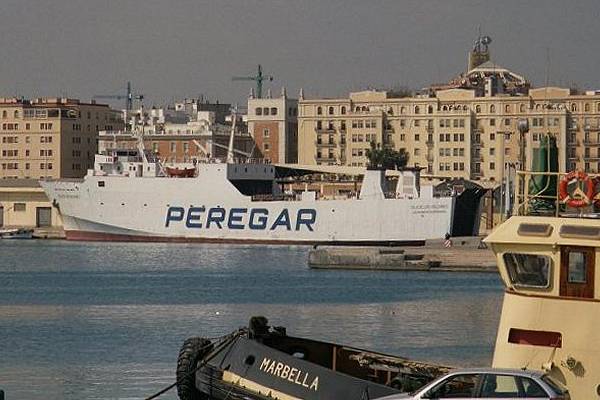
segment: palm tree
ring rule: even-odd
[[[382,149],[380,145],[373,142],[370,143],[371,148],[367,150],[366,154],[368,161],[367,169],[374,170],[401,169],[407,165],[409,158],[409,154],[402,148],[398,150],[394,150],[386,147]]]

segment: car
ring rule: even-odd
[[[410,400],[433,399],[525,399],[570,400],[568,389],[544,372],[531,370],[509,369],[498,369],[488,368],[486,369],[468,369],[454,370],[440,377],[411,393],[396,394],[380,398],[376,400]]]

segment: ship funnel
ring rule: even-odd
[[[384,199],[385,197],[384,193],[386,184],[385,179],[385,170],[371,170],[367,169],[365,172],[361,188],[360,195],[360,199]]]

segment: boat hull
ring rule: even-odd
[[[405,358],[381,354],[347,346],[287,335],[285,327],[268,327],[264,317],[253,317],[248,328],[243,328],[214,342],[198,337],[186,339],[179,354],[177,367],[178,393],[180,398],[196,398],[227,399],[233,394],[248,399],[316,400],[325,399],[362,399],[377,398],[414,390],[448,371],[450,367],[409,360]]]
[[[404,199],[371,199],[275,201],[255,201],[249,196],[243,195],[224,178],[222,182],[203,182],[201,177],[183,180],[171,178],[139,178],[88,176],[82,181],[42,181],[41,185],[62,216],[64,229],[68,240],[167,242],[207,242],[283,244],[346,244],[359,245],[420,244],[429,239],[441,238],[452,231],[455,197]]]

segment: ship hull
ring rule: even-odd
[[[106,177],[89,175],[82,181],[41,181],[42,186],[62,216],[67,240],[113,241],[239,243],[290,244],[341,244],[362,245],[419,244],[428,239],[441,238],[452,232],[455,198],[400,199],[265,201],[253,201],[251,197],[243,195],[225,179],[206,182],[199,177],[190,179]]]
[[[178,394],[180,398],[199,398],[222,399],[240,397],[253,400],[280,399],[284,400],[357,399],[378,398],[415,389],[448,371],[449,367],[421,362],[404,358],[372,352],[348,346],[286,335],[286,328],[266,326],[267,321],[262,317],[252,317],[249,329],[243,328],[214,342],[198,337],[186,339],[180,351],[177,366]]]

